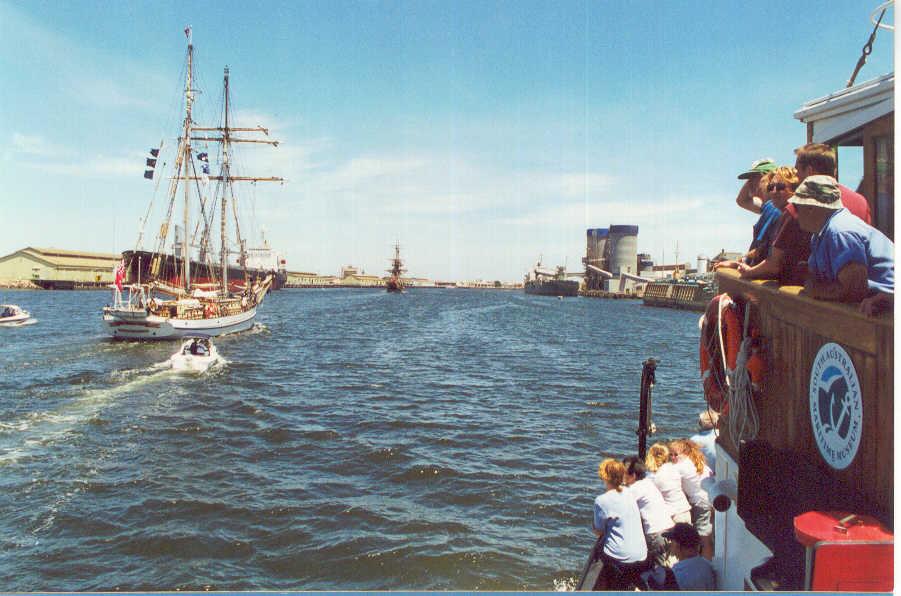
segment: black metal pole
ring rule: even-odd
[[[643,363],[640,396],[639,426],[637,431],[638,437],[638,456],[642,461],[645,459],[647,446],[647,436],[651,431],[652,417],[652,388],[655,382],[655,371],[657,362],[654,358],[650,358]]]

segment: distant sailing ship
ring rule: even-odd
[[[185,92],[185,114],[174,162],[175,175],[170,179],[166,215],[160,227],[154,251],[126,251],[116,273],[114,304],[103,309],[103,321],[114,338],[133,339],[167,339],[184,337],[200,333],[213,336],[240,331],[251,327],[258,307],[273,283],[276,275],[269,273],[252,275],[248,270],[248,255],[237,218],[238,209],[233,183],[239,181],[279,181],[283,179],[239,176],[231,175],[232,144],[245,142],[278,145],[277,140],[237,138],[234,133],[261,133],[268,137],[268,130],[262,127],[238,128],[231,125],[229,107],[229,68],[224,70],[224,105],[222,126],[209,128],[195,126],[191,113],[196,91],[193,87],[193,47],[190,27],[185,32],[188,41]],[[219,175],[210,176],[209,154],[205,151],[195,152],[192,141],[220,143]],[[180,183],[183,182],[182,226],[175,225],[172,254],[165,253]],[[214,262],[212,242],[215,212],[219,207],[219,263]],[[160,149],[152,149],[144,178],[153,179]],[[237,268],[228,262],[230,254],[237,254]],[[197,219],[193,233],[190,226],[192,213]],[[197,248],[196,261],[191,256],[191,248]],[[233,230],[229,231],[229,221],[233,219]],[[238,248],[230,251],[230,241]],[[143,230],[137,238],[140,247]],[[211,181],[216,183],[211,193]]]
[[[403,263],[400,258],[399,249],[399,244],[395,243],[395,255],[391,262],[391,269],[387,270],[390,276],[386,281],[386,290],[391,293],[400,293],[404,291],[404,284],[401,278],[401,274],[407,271],[403,267]]]

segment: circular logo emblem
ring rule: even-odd
[[[835,343],[827,343],[822,346],[815,357],[811,371],[809,387],[810,410],[813,433],[821,455],[832,468],[841,470],[849,466],[855,457],[860,444],[862,424],[862,402],[858,377],[850,357],[842,347]]]

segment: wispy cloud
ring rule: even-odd
[[[50,141],[39,135],[26,135],[18,132],[14,132],[11,137],[9,146],[12,154],[38,157],[48,157],[57,158],[64,157],[69,154],[69,150],[61,146]]]
[[[18,165],[22,167],[38,170],[44,173],[63,175],[67,177],[84,178],[106,178],[120,176],[125,176],[137,179],[141,177],[143,170],[143,162],[137,159],[132,159],[115,156],[107,156],[99,155],[77,163],[69,162],[23,162]]]
[[[511,217],[501,217],[504,224],[526,226],[545,226],[566,227],[574,225],[592,227],[600,225],[605,226],[609,223],[626,223],[649,222],[659,219],[681,214],[695,213],[710,199],[700,198],[666,198],[653,200],[649,197],[638,197],[630,201],[590,201],[549,206]],[[608,222],[612,218],[617,221]]]
[[[112,155],[98,154],[86,156],[65,145],[51,141],[39,135],[25,135],[17,132],[12,134],[8,146],[8,150],[4,152],[5,159],[18,168],[38,170],[44,174],[59,174],[68,177],[101,177],[120,176],[141,177],[144,167],[144,156],[136,151],[126,155]]]
[[[156,109],[156,103],[148,97],[149,90],[156,88],[169,89],[168,82],[152,69],[152,63],[138,62],[121,53],[112,55],[83,44],[61,33],[48,29],[44,25],[10,6],[0,6],[0,17],[3,21],[3,45],[9,48],[28,48],[29,58],[38,67],[54,73],[57,89],[62,91],[62,97],[90,107],[109,109],[121,108]]]
[[[93,73],[84,71],[76,76],[66,76],[62,85],[63,90],[73,99],[85,105],[106,109],[135,108],[142,110],[150,110],[155,108],[155,102],[147,97],[134,94],[129,88],[107,77]]]

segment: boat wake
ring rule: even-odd
[[[557,592],[570,591],[575,591],[578,582],[578,578],[574,577],[567,577],[569,578],[557,579],[553,579],[553,591]]]
[[[48,449],[59,442],[64,441],[66,437],[97,418],[116,398],[164,378],[172,373],[172,369],[160,369],[157,364],[147,368],[130,371],[117,371],[111,375],[112,380],[123,379],[122,383],[109,387],[85,390],[73,400],[66,403],[55,409],[31,412],[17,420],[0,422],[0,466],[11,464],[23,458]]]
[[[270,329],[264,324],[259,322],[255,322],[251,327],[244,331],[239,332],[231,335],[238,336],[246,336],[262,334],[270,334]]]

